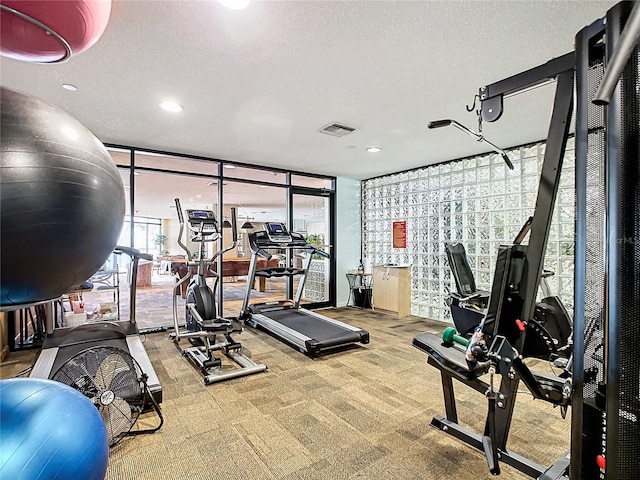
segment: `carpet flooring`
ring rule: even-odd
[[[445,479],[474,480],[491,478],[483,454],[429,426],[432,415],[444,413],[439,371],[426,364],[426,355],[411,346],[413,335],[426,331],[441,332],[445,324],[416,317],[396,318],[371,311],[345,308],[321,310],[326,315],[368,330],[371,335],[371,343],[313,358],[308,357],[261,331],[248,328],[236,339],[241,341],[248,356],[270,368],[265,372],[205,387],[201,375],[176,349],[165,332],[145,335],[145,347],[164,388],[163,412],[166,424],[157,433],[126,438],[110,451],[107,480],[210,479],[230,480],[267,479]],[[570,421],[561,419],[558,409],[519,392],[509,443],[510,449],[547,466],[566,452],[569,444]],[[486,401],[483,396],[460,384],[455,384],[460,422],[481,433],[485,421]],[[30,364],[38,352],[24,351],[10,354],[0,371],[3,378],[11,377]],[[138,420],[137,429],[152,426],[156,421],[154,413],[146,413]],[[503,479],[529,478],[503,464]]]

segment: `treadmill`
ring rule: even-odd
[[[252,253],[247,280],[247,288],[240,315],[247,325],[255,328],[259,327],[304,353],[314,355],[336,348],[356,343],[369,344],[369,332],[299,307],[308,271],[314,254],[329,258],[328,254],[307,243],[301,234],[288,231],[284,223],[270,222],[265,225],[267,230],[254,232],[249,235],[249,245]],[[249,304],[252,286],[256,277],[270,278],[277,277],[292,277],[299,276],[295,300],[288,300]],[[302,268],[278,267],[257,270],[258,256],[268,260],[273,256],[267,251],[271,249],[286,250],[304,250],[306,254]]]
[[[154,399],[158,404],[162,402],[162,387],[141,340],[135,320],[136,282],[139,259],[152,259],[151,255],[141,253],[135,249],[118,245],[113,252],[117,254],[125,253],[132,258],[130,304],[130,317],[128,321],[100,322],[89,323],[71,327],[66,327],[54,329],[53,308],[50,308],[47,317],[47,334],[44,340],[42,350],[31,370],[30,378],[50,379],[64,363],[79,353],[91,347],[102,346],[110,346],[126,351],[136,360],[142,371],[147,377],[147,385]]]

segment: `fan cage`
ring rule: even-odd
[[[82,393],[91,400],[102,416],[108,435],[109,444],[112,448],[131,432],[138,418],[145,409],[146,401],[146,378],[136,360],[127,352],[118,348],[107,346],[98,346],[85,349],[65,362],[51,378],[74,388]]]

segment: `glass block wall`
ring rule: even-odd
[[[371,266],[388,263],[412,265],[411,311],[413,315],[450,322],[450,311],[446,304],[447,293],[455,287],[444,249],[444,242],[463,242],[479,289],[490,290],[498,246],[512,241],[534,210],[540,173],[546,143],[538,143],[509,150],[508,154],[516,169],[510,171],[499,155],[487,154],[364,181],[362,189],[363,223],[363,254]],[[574,240],[574,142],[572,137],[568,142],[561,177],[560,187],[552,222],[544,267],[556,273],[547,280],[551,290],[560,296],[569,311],[573,310]],[[392,225],[393,221],[407,221],[405,249],[392,248]]]
[[[303,299],[315,302],[321,302],[326,300],[329,298],[328,291],[328,282],[326,282],[327,261],[323,259],[312,259],[311,262],[305,283],[304,290]]]

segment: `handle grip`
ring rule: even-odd
[[[447,119],[443,119],[445,120],[438,120],[429,122],[427,126],[428,129],[433,129],[451,125],[452,121],[453,120]]]
[[[181,225],[184,224],[183,213],[181,208],[181,204],[179,198],[176,198],[174,199],[177,211],[178,218],[179,222]]]
[[[236,243],[238,239],[237,224],[236,209],[235,207],[231,207],[231,219],[232,235],[232,239],[233,243]]]
[[[507,166],[510,170],[514,170],[514,166],[510,160],[506,153],[502,153],[502,157],[504,160]]]

